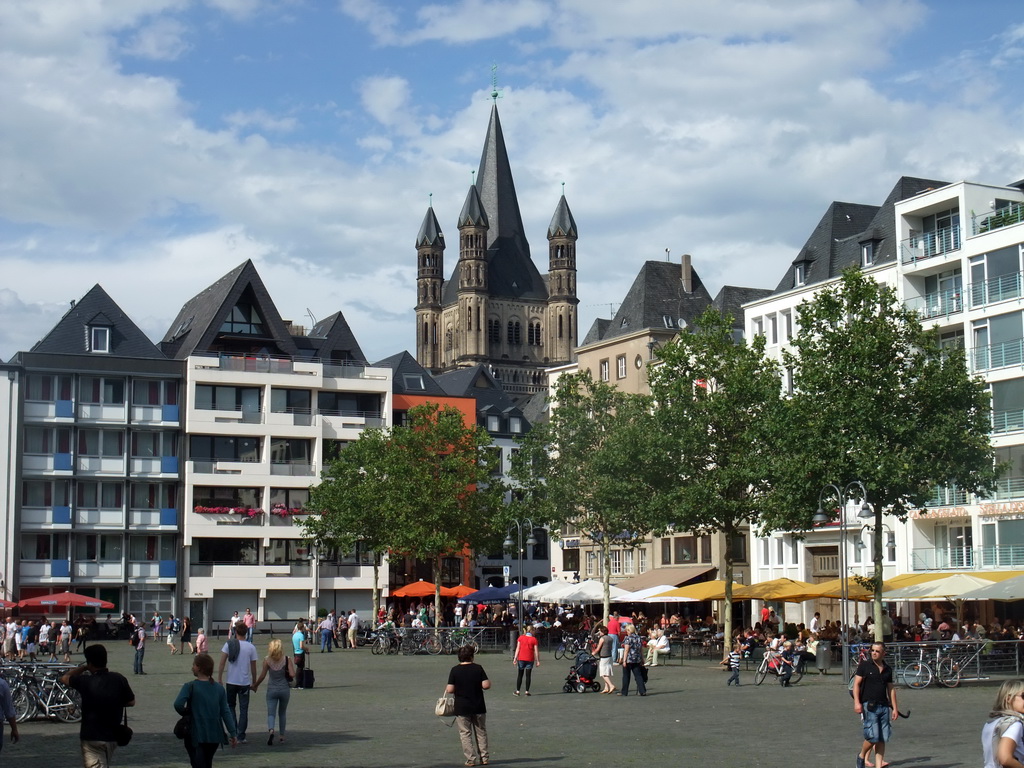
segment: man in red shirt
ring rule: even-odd
[[[611,614],[606,623],[608,630],[609,636],[612,640],[612,652],[613,664],[617,663],[620,640],[620,634],[622,630],[618,612],[616,611]]]
[[[518,666],[516,688],[514,695],[519,696],[522,689],[526,696],[530,696],[530,689],[532,670],[535,664],[538,668],[540,664],[539,653],[539,643],[533,635],[533,629],[532,625],[526,625],[517,640],[516,651],[512,662]],[[525,689],[522,687],[525,679]]]

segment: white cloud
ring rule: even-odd
[[[140,28],[124,47],[124,52],[128,55],[155,60],[172,60],[176,59],[189,49],[189,45],[185,39],[186,28],[181,22],[171,18],[160,18]]]
[[[261,109],[255,110],[234,112],[226,116],[225,120],[228,124],[237,129],[254,128],[273,133],[286,133],[295,129],[298,121],[293,117],[276,117]]]
[[[379,76],[365,79],[359,86],[360,97],[365,110],[384,126],[393,127],[408,125],[408,112],[410,89],[408,81],[404,78],[396,76]]]

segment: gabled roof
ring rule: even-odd
[[[742,306],[746,303],[759,300],[765,298],[774,292],[770,289],[764,289],[730,286],[723,286],[712,302],[712,306],[722,315],[728,314],[732,316],[734,327],[742,329],[744,325],[744,313]]]
[[[442,231],[431,206],[427,211],[416,239],[416,247],[439,245],[442,249],[445,245]]]
[[[611,323],[611,319],[600,318],[596,318],[579,346],[586,346],[590,344],[601,340],[606,332]]]
[[[161,347],[170,358],[183,359],[196,352],[202,353],[217,348],[222,326],[240,299],[250,300],[258,310],[265,326],[265,336],[251,339],[254,346],[261,344],[272,354],[297,355],[298,350],[252,261],[247,260],[188,301],[179,312],[161,343]]]
[[[424,395],[444,396],[448,394],[434,379],[428,371],[420,365],[408,351],[404,351],[374,363],[373,367],[389,368],[393,371],[392,383],[393,394]],[[422,383],[423,387],[411,386],[411,382]]]
[[[839,276],[843,270],[860,264],[861,244],[867,240],[875,243],[875,264],[894,261],[898,255],[898,243],[896,239],[894,206],[896,202],[912,197],[927,189],[946,186],[948,182],[910,177],[901,177],[881,206],[834,202],[829,207],[792,263],[805,265],[804,285],[808,285],[827,281]],[[777,285],[775,293],[788,292],[796,287],[794,270],[792,264]]]
[[[576,224],[563,193],[558,203],[548,228],[548,237],[565,236],[574,237],[578,236]]]
[[[468,368],[461,368],[436,376],[436,380],[450,396],[473,397],[476,401],[478,411],[492,411],[505,414],[510,410],[520,410],[514,401],[505,391],[500,382],[493,376],[485,365],[478,364]]]
[[[681,279],[682,265],[664,261],[647,261],[641,268],[618,310],[600,338],[605,340],[647,329],[656,329],[672,331],[682,330],[710,306],[712,298],[691,266],[691,291],[686,293]]]
[[[346,360],[365,362],[365,358],[361,349],[342,312],[339,311],[321,320],[312,328],[304,339],[312,342],[316,357],[320,358],[326,362]]]
[[[489,295],[496,297],[545,300],[548,296],[548,291],[531,257],[519,207],[512,174],[496,105],[493,105],[475,184],[489,225],[487,258]],[[448,280],[443,287],[442,303],[447,306],[456,302],[458,297],[458,280]]]
[[[95,355],[88,349],[88,329],[89,325],[110,327],[109,351],[107,355],[123,357],[166,359],[164,355],[108,295],[98,283],[80,300],[75,303],[51,331],[32,348],[32,352],[71,355]]]

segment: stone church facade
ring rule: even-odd
[[[441,373],[485,363],[509,394],[519,399],[545,390],[545,368],[571,362],[578,337],[576,278],[576,225],[564,194],[559,200],[547,232],[549,262],[547,275],[541,275],[532,259],[524,229],[496,105],[492,110],[476,181],[471,185],[458,220],[459,259],[449,279],[444,280],[445,237],[432,208],[428,208],[416,240],[417,259],[416,360],[431,372]]]

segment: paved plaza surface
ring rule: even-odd
[[[491,765],[536,768],[703,766],[853,768],[860,739],[859,721],[840,675],[809,675],[799,684],[783,690],[771,677],[761,686],[752,685],[752,672],[742,672],[742,688],[725,688],[727,674],[703,658],[651,669],[648,697],[561,693],[569,663],[546,654],[534,674],[532,697],[514,697],[515,669],[506,655],[483,653],[478,656],[494,686],[487,694]],[[374,656],[366,648],[310,656],[318,684],[314,690],[293,690],[288,712],[288,739],[284,745],[266,746],[266,708],[263,688],[250,699],[249,745],[218,752],[216,766],[299,768],[327,766],[403,766],[426,768],[463,765],[457,731],[432,713],[455,658],[443,656]],[[944,768],[981,765],[980,733],[999,681],[966,683],[958,689],[899,690],[900,708],[913,714],[897,723],[888,756],[894,766]],[[182,684],[191,680],[190,657],[172,656],[157,642],[146,649],[146,677],[130,675],[134,650],[124,641],[108,645],[112,669],[126,673],[139,702],[128,714],[135,740],[116,754],[117,766],[148,768],[189,765],[184,750],[170,732],[177,717],[171,705]],[[3,745],[0,766],[81,765],[76,726],[36,720],[21,725],[22,743]],[[256,642],[262,657],[269,638],[262,636]]]

